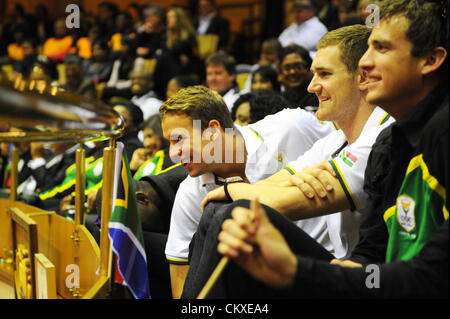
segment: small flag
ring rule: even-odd
[[[123,143],[117,143],[117,149],[114,182],[113,209],[111,219],[109,223],[109,236],[112,242],[112,248],[117,256],[117,269],[125,284],[136,299],[149,299],[150,297],[146,255],[144,248],[144,244],[143,233],[135,195],[135,189],[132,178],[127,157],[123,150]]]
[[[341,157],[342,159],[348,166],[353,167],[353,165],[357,162],[358,158],[354,155],[351,153],[347,151],[343,151],[341,154]]]

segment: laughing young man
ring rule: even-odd
[[[239,288],[256,286],[261,281],[275,289],[266,288],[260,295],[284,294],[288,297],[344,297],[365,298],[369,297],[388,298],[449,298],[449,226],[448,222],[449,158],[448,145],[449,141],[448,52],[448,1],[391,0],[384,2],[380,9],[380,24],[374,28],[369,40],[369,48],[360,61],[360,67],[369,79],[367,100],[381,106],[398,120],[373,147],[384,150],[369,161],[366,176],[376,183],[371,185],[374,196],[367,211],[367,217],[361,228],[361,238],[351,257],[353,269],[330,264],[296,254],[288,247],[289,240],[268,220],[265,212],[255,200],[251,210],[241,208],[234,211],[232,220],[224,225],[218,248],[220,253],[232,258],[258,281],[241,279],[242,273],[226,277]],[[367,282],[369,264],[378,264],[379,274],[377,289],[368,289]]]
[[[182,162],[189,175],[180,185],[175,200],[172,212],[169,235],[166,247],[166,255],[170,265],[172,291],[175,298],[180,296],[186,274],[189,268],[188,263],[189,244],[201,218],[200,204],[208,192],[227,182],[241,180],[252,183],[270,176],[279,170],[291,160],[295,159],[311,147],[314,143],[334,130],[331,124],[318,121],[312,114],[300,109],[287,109],[256,124],[243,127],[235,127],[225,102],[219,94],[212,90],[202,86],[195,86],[180,90],[174,97],[165,102],[160,109],[162,121],[163,134],[170,143],[170,154],[173,161]]]

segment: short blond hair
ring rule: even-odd
[[[180,90],[171,98],[164,102],[161,106],[159,111],[162,119],[168,114],[185,114],[189,116],[194,120],[200,120],[202,125],[202,129],[207,128],[210,121],[213,120],[217,120],[223,128],[230,128],[234,127],[231,115],[222,97],[216,92],[202,85],[197,86],[191,86]]]
[[[351,73],[358,71],[358,67],[359,61],[368,48],[368,41],[371,31],[369,27],[362,25],[352,25],[350,26],[342,27],[327,33],[319,40],[317,47],[318,50],[326,47],[337,45],[339,47],[341,55],[340,57],[342,62],[346,65],[348,71]]]

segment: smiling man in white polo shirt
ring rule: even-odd
[[[188,269],[189,245],[201,218],[200,204],[208,192],[230,181],[242,180],[252,183],[270,176],[309,149],[316,141],[334,130],[331,123],[322,123],[309,113],[300,109],[287,109],[274,116],[268,117],[260,122],[257,130],[251,125],[244,127],[234,127],[228,108],[219,94],[203,86],[194,86],[182,90],[162,105],[160,111],[164,136],[170,143],[170,154],[173,161],[182,162],[189,175],[180,185],[175,200],[172,212],[169,235],[166,247],[166,256],[170,266],[173,297],[179,298]]]

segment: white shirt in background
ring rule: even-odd
[[[292,24],[283,31],[280,35],[278,39],[284,48],[290,44],[294,43],[305,48],[306,50],[310,51],[310,55],[314,56],[315,51],[317,51],[316,47],[318,42],[322,36],[326,34],[328,31],[325,25],[315,16],[310,19],[304,22],[300,26],[296,23]]]
[[[151,91],[139,97],[136,96],[132,97],[131,101],[135,104],[141,109],[143,113],[143,117],[144,121],[146,120],[153,115],[157,114],[159,113],[159,109],[163,102],[164,101],[162,101],[156,97],[155,91]]]

